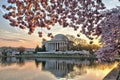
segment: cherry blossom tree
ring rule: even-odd
[[[100,13],[100,11],[104,9],[105,7],[101,0],[8,0],[9,6],[5,5],[1,6],[8,12],[2,16],[6,19],[9,20],[11,26],[18,27],[22,29],[29,29],[29,30],[28,34],[32,34],[37,27],[44,28],[45,28],[50,31],[51,27],[50,25],[54,26],[57,22],[58,23],[64,27],[72,27],[75,31],[80,28],[82,29],[80,31],[77,35],[77,36],[81,36],[80,35],[79,33],[82,33],[86,35],[89,39],[93,39],[92,36],[93,35],[98,35],[102,32],[101,31],[99,28],[99,23],[102,17],[103,17]],[[42,37],[42,31],[38,31],[39,37]],[[52,33],[48,33],[48,37],[53,37]]]
[[[120,52],[120,7],[116,7],[118,8],[114,8],[110,10],[105,11],[103,14],[105,17],[101,24],[102,33],[101,34],[101,42],[103,43],[103,47],[96,52],[96,54],[99,56],[96,56],[100,59],[98,60],[107,61],[113,61],[118,53]]]

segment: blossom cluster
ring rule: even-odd
[[[99,22],[103,16],[100,13],[100,11],[104,9],[105,7],[101,0],[8,0],[8,3],[11,5],[5,5],[1,6],[7,11],[3,16],[5,19],[9,20],[11,26],[18,27],[22,29],[29,29],[29,32],[27,33],[31,34],[35,31],[36,27],[45,28],[48,30],[57,23],[58,23],[64,27],[72,27],[75,31],[80,28],[82,28],[78,34],[76,35],[79,36],[80,36],[80,33],[82,33],[86,35],[89,39],[94,39],[90,36],[95,35],[100,35],[101,31],[99,27]],[[38,36],[42,37],[42,31],[41,31],[37,33],[40,35]],[[52,33],[48,33],[48,37],[53,37]],[[51,24],[52,26],[50,26]],[[96,25],[98,26],[95,26]]]
[[[102,22],[101,25],[102,32],[101,35],[101,41],[100,39],[101,43],[102,41],[103,47],[96,52],[98,59],[104,61],[113,61],[118,53],[120,53],[120,7],[116,7],[118,8],[114,8],[110,10],[108,10],[104,12],[103,13],[104,17],[105,17]]]

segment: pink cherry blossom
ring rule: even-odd
[[[119,49],[120,43],[120,17],[119,19],[120,15],[120,7],[116,7],[118,8],[114,8],[110,10],[108,10],[104,12],[103,13],[104,17],[105,17],[102,22],[101,25],[101,31],[102,29],[101,36],[101,41],[103,45],[103,47],[96,52],[97,56],[99,59],[99,60],[104,61],[113,61],[120,51],[120,47]]]

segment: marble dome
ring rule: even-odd
[[[51,40],[57,40],[68,41],[68,39],[65,35],[61,34],[59,34],[55,35],[55,37]]]

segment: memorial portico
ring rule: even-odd
[[[47,40],[45,44],[46,50],[47,51],[66,51],[68,49],[68,45],[69,41],[68,41],[67,37],[61,34],[59,34],[55,36],[52,40],[48,41]]]

